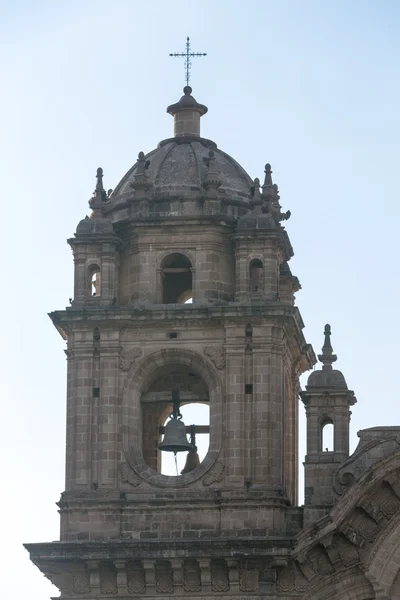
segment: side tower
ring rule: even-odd
[[[344,463],[349,456],[349,432],[351,412],[349,408],[357,402],[353,391],[349,390],[343,374],[332,367],[337,358],[333,351],[330,339],[332,329],[328,323],[323,331],[325,337],[321,355],[317,356],[323,365],[321,370],[314,371],[308,379],[306,390],[301,393],[301,397],[306,409],[307,427],[307,451],[305,459],[305,503],[304,516],[305,526],[309,525],[326,515],[337,499],[334,488],[334,479],[340,464]]]
[[[71,306],[50,316],[67,343],[68,364],[66,486],[60,500],[61,534],[59,542],[28,545],[32,560],[60,590],[63,599],[193,596],[230,598],[238,594],[258,598],[266,594],[275,580],[275,568],[285,563],[293,537],[301,527],[301,509],[297,508],[297,441],[299,376],[316,362],[312,348],[304,341],[302,319],[294,303],[294,293],[300,286],[287,265],[294,251],[282,223],[291,213],[281,213],[278,190],[267,164],[263,187],[211,141],[200,137],[200,119],[207,111],[185,87],[182,99],[167,109],[175,120],[175,137],[163,141],[150,154],[139,153],[137,161],[111,194],[104,191],[102,169],[98,170],[91,217],[81,221],[71,241],[75,263],[75,291]],[[187,458],[171,468],[166,466],[165,455]],[[209,419],[200,423],[199,410],[209,410]]]

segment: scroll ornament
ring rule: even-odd
[[[128,371],[137,359],[141,356],[142,352],[141,348],[134,348],[129,350],[122,348],[120,352],[119,367],[124,371]]]
[[[221,482],[224,470],[224,464],[218,460],[214,465],[209,471],[203,478],[202,482],[204,486],[208,486],[214,483]]]
[[[141,479],[136,475],[128,465],[127,463],[121,463],[120,466],[120,474],[121,480],[123,483],[127,483],[135,487],[139,485],[141,483]]]
[[[226,362],[225,357],[225,351],[223,345],[217,346],[206,346],[204,349],[204,353],[209,357],[216,367],[217,369],[222,370],[225,366]]]

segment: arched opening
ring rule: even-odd
[[[187,472],[199,465],[209,450],[210,419],[209,396],[208,387],[202,377],[183,364],[170,364],[158,369],[154,380],[141,396],[142,412],[142,433],[143,457],[145,461],[151,468],[160,473],[173,476],[180,475],[188,460],[192,467]],[[174,411],[174,404],[177,400],[180,416],[178,420],[184,424],[184,428],[180,427],[179,439],[189,447],[176,453],[176,463],[174,451],[160,450],[159,443],[170,441],[166,432],[166,425],[174,420],[170,418]],[[193,452],[189,460],[191,444],[195,444],[198,452]]]
[[[245,330],[245,337],[248,338],[252,338],[253,334],[253,330],[251,325],[249,324],[247,324]],[[248,341],[250,341],[249,339]]]
[[[263,288],[263,280],[264,276],[263,269],[263,262],[259,259],[253,259],[250,263],[250,291],[253,293],[262,292]]]
[[[186,303],[189,299],[193,297],[192,286],[192,266],[190,261],[185,255],[178,253],[174,253],[167,256],[162,263],[161,276],[162,274],[162,303],[167,304]]]
[[[97,297],[101,295],[101,271],[99,265],[91,265],[88,270],[88,297]]]
[[[334,425],[331,419],[324,419],[321,424],[321,447],[322,451],[327,452],[334,452]]]

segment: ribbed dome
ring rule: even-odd
[[[344,376],[341,371],[337,370],[326,371],[322,370],[317,370],[312,373],[309,377],[307,383],[307,390],[317,388],[329,388],[348,389]]]
[[[113,226],[109,219],[104,218],[100,217],[87,217],[80,221],[77,227],[76,232],[78,234],[113,234],[114,232]]]
[[[240,165],[231,157],[217,148],[215,143],[199,137],[185,136],[165,140],[159,144],[158,148],[146,155],[131,168],[115,189],[110,198],[111,202],[106,213],[112,212],[114,221],[125,216],[118,211],[128,202],[135,201],[135,179],[139,174],[143,177],[143,162],[144,164],[145,185],[147,192],[147,198],[153,203],[152,214],[161,214],[176,213],[175,200],[188,205],[181,207],[182,214],[196,213],[195,204],[199,202],[204,194],[206,179],[208,172],[210,149],[214,152],[213,159],[213,176],[218,178],[218,196],[222,201],[222,212],[237,215],[243,214],[248,208],[250,204],[252,180]]]

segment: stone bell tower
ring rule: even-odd
[[[275,569],[285,563],[292,537],[301,529],[301,509],[297,507],[297,441],[299,376],[316,362],[314,353],[302,334],[303,323],[293,298],[300,285],[288,266],[293,251],[283,223],[291,214],[282,212],[270,165],[266,164],[264,184],[250,178],[241,166],[212,141],[201,137],[200,120],[208,108],[196,102],[188,86],[180,100],[166,109],[174,118],[174,137],[161,141],[150,154],[139,153],[137,161],[112,192],[104,192],[102,170],[98,168],[96,189],[90,204],[93,213],[80,222],[70,243],[75,261],[74,296],[70,307],[50,314],[55,327],[67,342],[68,377],[67,408],[66,481],[59,504],[61,523],[60,542],[27,545],[33,561],[60,590],[62,599],[169,597],[262,597],[275,582]],[[172,475],[162,471],[164,454],[193,455],[184,470]],[[183,414],[188,405],[209,405],[209,423],[184,422]],[[201,435],[210,438],[203,460],[199,458],[193,442]]]

